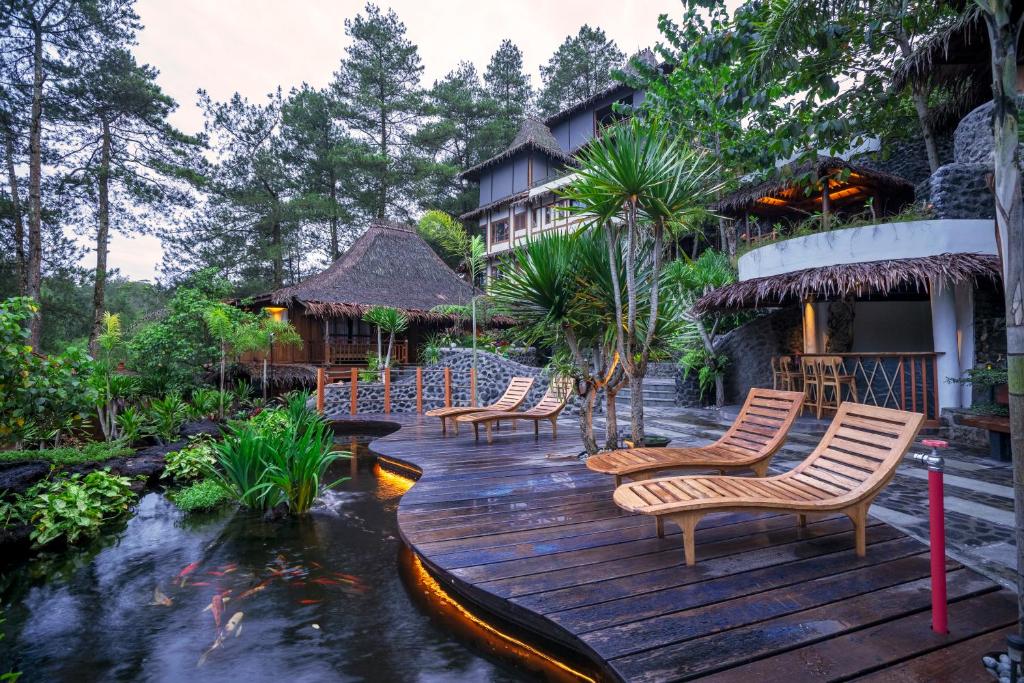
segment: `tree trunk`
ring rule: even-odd
[[[706,352],[713,359],[716,355],[716,350],[714,342],[702,319],[697,316],[694,321]],[[717,407],[721,407],[725,405],[726,400],[724,378],[720,373],[716,373],[715,380],[715,402]]]
[[[632,440],[635,447],[643,447],[645,435],[644,416],[644,398],[643,393],[644,379],[644,375],[630,375],[629,377],[631,420],[631,430]]]
[[[994,160],[997,241],[1002,263],[1006,316],[1010,430],[1014,478],[1015,524],[1018,584],[1018,631],[1024,636],[1024,230],[1018,153],[1017,60],[1016,48],[1020,27],[1019,22],[1011,21],[1012,3],[1008,0],[978,0],[986,20],[991,48],[994,110],[993,114]]]
[[[384,367],[386,368],[390,367],[390,363],[393,346],[394,336],[394,332],[389,333],[389,339],[387,349],[387,353],[385,357],[384,363]]]
[[[330,173],[330,190],[331,208],[330,229],[331,259],[336,260],[340,257],[339,250],[338,220],[337,211],[337,181],[333,168]]]
[[[477,370],[477,324],[476,301],[476,297],[472,296],[471,302],[472,316],[472,351],[471,364],[474,376]],[[478,405],[476,395],[471,397],[471,405]],[[475,287],[475,283],[471,283],[471,286]],[[472,269],[469,270],[472,278]],[[474,393],[476,388],[474,383]]]
[[[43,69],[43,50],[42,27],[36,24],[34,28],[32,101],[31,106],[29,138],[29,211],[28,252],[25,294],[39,302],[41,298],[42,230],[42,206],[41,190],[42,168],[41,164],[42,124],[42,105],[44,74]],[[38,312],[30,321],[30,345],[38,350],[41,339],[42,317]]]
[[[88,345],[95,356],[97,351],[98,337],[102,333],[105,304],[105,287],[107,275],[107,263],[110,221],[109,200],[109,178],[111,159],[111,145],[109,123],[102,119],[101,147],[97,186],[98,198],[98,224],[96,244],[96,265],[93,298],[93,321]]]
[[[925,147],[931,173],[935,173],[938,169],[940,164],[935,137],[929,120],[930,114],[927,89],[924,83],[913,83],[911,87],[911,98],[915,108]],[[896,34],[895,39],[900,48],[903,58],[907,59],[911,57],[913,52],[909,37],[900,31]]]
[[[582,399],[579,415],[579,422],[583,444],[587,454],[592,455],[598,453],[598,447],[596,439],[593,432],[593,412],[596,400],[596,390],[592,383],[587,383],[585,392],[582,395]]]
[[[220,394],[218,398],[219,406],[218,414],[220,419],[224,420],[224,395],[225,385],[226,363],[226,345],[222,340],[221,349],[219,385]]]
[[[608,450],[616,450],[619,446],[619,441],[616,398],[622,383],[622,374],[620,369],[613,373],[613,377],[605,386],[606,408],[607,413],[606,418],[606,424],[605,447]]]
[[[16,267],[16,276],[19,295],[24,295],[26,291],[26,283],[27,267],[25,245],[25,229],[20,197],[20,191],[16,172],[14,134],[13,130],[8,125],[4,131],[4,137],[6,165],[13,217],[13,236]]]
[[[283,284],[284,259],[282,234],[280,220],[275,216],[273,219],[271,236],[272,248],[274,289],[281,288]]]

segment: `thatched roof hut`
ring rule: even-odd
[[[850,205],[861,205],[873,197],[877,209],[881,211],[887,208],[895,210],[914,200],[914,188],[911,183],[900,177],[833,157],[820,157],[814,161],[782,167],[774,178],[743,187],[724,197],[712,207],[713,211],[732,216],[751,214],[768,217],[783,216],[805,216],[813,212],[827,210],[836,211]]]
[[[573,164],[573,157],[562,150],[548,126],[539,120],[529,117],[524,119],[517,134],[509,146],[502,152],[464,171],[460,177],[471,180],[477,180],[484,171],[524,151],[535,150],[546,154],[556,161],[565,164]]]
[[[722,287],[702,296],[693,307],[697,314],[719,311],[777,307],[800,302],[811,296],[819,300],[838,299],[849,296],[860,297],[911,290],[926,293],[933,281],[952,283],[973,280],[998,280],[1000,273],[999,259],[995,255],[964,253],[946,253],[933,256],[825,266],[751,279]]]
[[[376,220],[343,255],[325,270],[296,284],[256,297],[256,305],[292,306],[298,304],[310,316],[318,318],[343,317],[361,317],[368,308],[378,305],[400,308],[414,322],[451,322],[453,317],[430,312],[433,307],[446,304],[466,305],[474,295],[471,286],[449,268],[422,238],[409,226]]]

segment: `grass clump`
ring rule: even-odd
[[[49,462],[55,465],[70,465],[93,462],[100,462],[113,458],[129,456],[134,451],[123,444],[114,442],[94,442],[78,447],[66,447],[56,448],[0,451],[0,462],[11,462],[27,460],[39,460]]]
[[[221,484],[212,479],[204,479],[171,494],[170,499],[177,507],[186,513],[208,511],[214,510],[231,502],[234,498]]]

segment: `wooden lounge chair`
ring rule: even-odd
[[[615,490],[614,501],[625,510],[657,516],[659,537],[663,535],[662,518],[666,517],[682,527],[686,565],[695,564],[695,528],[704,515],[716,512],[736,512],[786,511],[797,514],[799,523],[804,526],[807,514],[837,512],[845,513],[854,524],[857,556],[864,556],[866,550],[865,529],[868,509],[874,499],[895,474],[898,464],[912,443],[924,420],[923,414],[846,402],[841,404],[827,432],[813,453],[795,468],[783,474],[763,479],[719,476],[681,476],[653,479],[625,484]]]
[[[479,439],[479,428],[481,424],[485,427],[488,444],[493,442],[492,426],[500,428],[500,421],[511,421],[514,429],[516,420],[528,420],[533,422],[535,435],[539,433],[539,423],[545,420],[551,423],[553,439],[557,439],[557,419],[572,394],[571,380],[564,378],[553,379],[541,400],[534,406],[527,410],[519,412],[511,411],[490,411],[478,412],[458,417],[457,421],[473,425],[475,438]]]
[[[440,418],[442,433],[446,434],[448,420],[455,425],[455,433],[458,434],[458,423],[455,419],[461,415],[484,411],[507,411],[514,410],[522,404],[534,382],[534,377],[513,377],[502,396],[492,404],[487,406],[463,406],[438,408],[426,412],[427,416]]]
[[[741,411],[728,431],[717,441],[707,446],[678,448],[634,448],[613,451],[588,458],[587,467],[594,471],[616,476],[616,486],[626,477],[636,481],[649,479],[658,471],[688,468],[718,470],[722,473],[739,470],[753,470],[758,477],[766,476],[769,462],[783,444],[800,410],[803,397],[802,392],[781,391],[755,388],[750,390]]]

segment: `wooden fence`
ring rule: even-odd
[[[443,387],[444,407],[453,406],[453,388],[467,387],[469,391],[469,406],[476,406],[477,371],[472,368],[468,371],[468,384],[457,384],[453,382],[453,370],[449,367],[430,367],[405,365],[385,368],[379,373],[383,384],[383,411],[386,415],[391,413],[392,381],[410,374],[415,374],[415,387],[416,413],[424,413],[424,398],[425,378],[436,382],[435,386]],[[359,375],[368,370],[353,367],[349,370],[347,378],[342,379],[350,386],[349,411],[351,415],[357,415],[360,379]],[[317,373],[316,403],[317,411],[322,414],[325,407],[325,388],[327,381],[325,368],[318,368]]]

